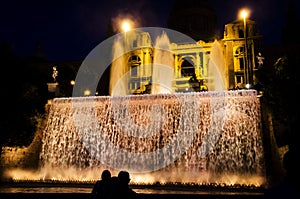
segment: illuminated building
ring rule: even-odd
[[[221,46],[224,59],[224,67],[226,83],[225,89],[239,89],[246,88],[246,75],[251,76],[251,88],[256,84],[255,74],[258,64],[256,58],[260,50],[260,41],[262,37],[257,33],[255,21],[247,19],[247,38],[244,37],[244,21],[239,19],[225,25],[224,38],[217,40]],[[216,40],[207,42],[200,40],[194,43],[180,44],[171,43],[169,51],[173,53],[174,63],[174,82],[173,84],[175,92],[204,91],[209,90],[213,89],[206,85],[210,78],[209,72],[209,67],[210,55],[212,50],[212,46]],[[151,84],[152,71],[151,64],[153,60],[154,47],[152,43],[150,35],[146,32],[140,32],[142,33],[130,37],[130,44],[133,50],[122,56],[125,61],[126,70],[131,71],[128,86],[129,94],[134,94],[149,93],[149,84]],[[247,72],[244,65],[247,59],[249,69]],[[247,41],[247,56],[245,56],[245,41]]]

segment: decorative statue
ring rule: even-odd
[[[56,82],[56,78],[58,75],[57,67],[55,66],[53,66],[53,71],[52,75],[54,82]]]
[[[258,67],[261,68],[263,64],[264,57],[262,56],[260,52],[259,52],[257,57],[256,55],[258,62]]]

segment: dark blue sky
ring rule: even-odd
[[[104,40],[110,19],[115,19],[119,16],[129,15],[139,22],[139,27],[163,27],[167,28],[166,21],[174,0],[81,0],[68,1],[62,0],[26,0],[13,0],[1,2],[0,13],[0,42],[9,42],[12,46],[14,50],[22,56],[28,56],[34,48],[37,41],[40,41],[48,60],[55,61],[81,60],[85,58],[91,50]],[[218,17],[218,32],[223,33],[224,28],[224,24],[237,19],[239,9],[245,6],[251,10],[251,15],[249,19],[256,20],[259,30],[263,36],[263,42],[267,45],[276,44],[280,42],[280,37],[287,15],[288,0],[209,0]],[[296,5],[296,9],[300,11],[300,1],[295,1]]]

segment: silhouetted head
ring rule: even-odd
[[[125,171],[120,171],[118,174],[118,176],[120,183],[124,184],[128,184],[129,183],[131,179],[130,178],[129,172]]]
[[[109,170],[104,170],[101,175],[101,179],[104,180],[109,180],[111,178],[111,174]]]

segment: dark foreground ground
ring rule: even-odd
[[[139,194],[141,199],[211,199],[264,199],[264,190],[261,188],[229,187],[230,188],[207,186],[188,186],[168,185],[160,186],[153,185],[151,186],[131,186]],[[5,183],[0,186],[0,199],[90,199],[91,195],[90,194],[93,184],[63,184],[57,183],[53,184],[43,183]]]
[[[166,194],[140,194],[140,198],[143,199],[262,199],[263,195],[259,194],[259,195],[252,195],[226,194],[174,194],[170,194],[164,193]],[[0,198],[3,199],[90,199],[90,194],[86,193],[0,193]]]

